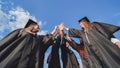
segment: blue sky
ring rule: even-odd
[[[38,19],[44,22],[46,22],[46,23],[45,27],[47,28],[41,28],[44,30],[52,31],[52,28],[56,25],[61,24],[59,23],[64,22],[67,27],[71,27],[79,29],[78,20],[83,17],[86,16],[92,21],[96,21],[108,23],[118,25],[120,26],[120,9],[119,5],[120,1],[118,0],[30,0],[32,1],[28,0],[16,0],[12,1],[12,0],[10,1],[13,2],[15,6],[19,6],[28,11]]]
[[[79,19],[85,16],[87,16],[90,20],[91,22],[95,21],[107,23],[120,26],[120,4],[120,0],[0,0],[0,39],[1,39],[10,32],[15,29],[24,27],[29,17],[30,18],[31,18],[38,22],[41,28],[40,34],[44,34],[49,33],[53,30],[54,26],[58,25],[62,22],[64,22],[66,27],[74,28],[79,29],[80,29],[78,22]],[[115,33],[115,35],[119,40],[120,38],[120,31],[119,31]]]

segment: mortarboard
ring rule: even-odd
[[[37,26],[37,23],[31,19],[30,18],[24,28],[26,28],[33,24],[33,25],[36,24]]]
[[[88,18],[86,17],[84,17],[79,20],[78,21],[79,23],[83,21],[83,22],[88,21],[86,22],[90,22]]]

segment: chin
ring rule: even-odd
[[[36,34],[38,31],[35,31]]]

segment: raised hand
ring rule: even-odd
[[[57,33],[58,29],[57,31],[58,27],[56,26],[55,26],[53,31],[50,33],[55,36],[58,32]]]
[[[65,30],[63,29],[65,28],[64,23],[61,23],[59,26],[60,31],[61,30]]]

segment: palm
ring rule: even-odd
[[[61,23],[59,27],[60,30],[64,30],[64,23]]]

